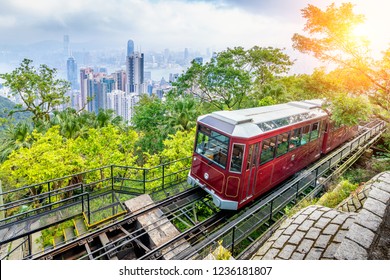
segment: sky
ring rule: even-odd
[[[181,50],[185,48],[204,50],[210,48],[218,51],[229,47],[242,46],[249,49],[255,45],[285,48],[291,53],[291,38],[294,33],[302,33],[304,23],[300,10],[309,3],[324,8],[333,2],[340,3],[348,1],[307,0],[146,0],[0,0],[0,46],[22,44],[26,45],[41,41],[51,40],[62,41],[65,34],[70,36],[71,43],[90,43],[95,46],[118,48],[125,49],[127,40],[133,39],[136,49],[145,50]],[[365,26],[361,30],[372,42],[373,50],[383,50],[389,47],[390,33],[387,29],[390,25],[390,0],[348,0],[355,5],[355,12],[364,14],[366,18]]]

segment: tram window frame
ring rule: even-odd
[[[247,162],[246,170],[248,171],[251,168],[253,159],[252,158],[253,154],[255,150],[255,145],[253,144],[249,146],[249,150],[246,162]]]
[[[230,137],[220,133],[211,128],[202,125],[198,125],[195,148],[194,152],[206,158],[225,170],[227,169],[227,165],[230,140]]]
[[[232,150],[231,154],[230,163],[229,172],[240,174],[242,173],[242,169],[244,156],[245,155],[246,145],[241,143],[233,143],[232,146]],[[237,153],[235,149],[235,146],[242,146],[242,151]],[[232,169],[234,168],[238,168],[236,170]]]
[[[289,144],[290,132],[284,132],[286,133],[279,134],[277,137],[277,146],[276,150],[275,157],[279,157],[288,153],[289,149]],[[282,144],[286,144],[285,145],[284,149],[282,153],[279,153],[279,148]],[[281,138],[281,143],[280,141]]]
[[[309,124],[310,125],[303,126],[301,129],[301,137],[300,141],[301,145],[299,146],[302,146],[310,142],[310,131],[311,125]],[[307,130],[307,132],[304,131]]]
[[[310,134],[310,142],[315,140],[319,138],[320,132],[320,122],[316,122],[311,125]],[[317,134],[315,138],[312,137],[314,131],[317,131]],[[313,130],[313,129],[316,124],[317,126],[316,130]]]
[[[262,146],[260,157],[259,165],[262,165],[268,162],[273,160],[275,157],[276,148],[277,142],[277,136],[272,136],[272,137],[265,139],[262,142]],[[265,146],[267,146],[267,151],[269,147],[270,148],[272,149],[272,156],[264,161],[263,160],[264,156]]]
[[[289,145],[289,151],[291,151],[301,146],[301,128],[299,127],[300,128],[293,129],[290,134]]]

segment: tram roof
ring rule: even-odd
[[[308,100],[275,105],[244,109],[232,111],[218,111],[198,118],[198,121],[216,128],[230,135],[240,137],[251,137],[265,132],[301,122],[311,119],[327,115],[321,108],[321,107],[325,100],[316,99],[314,100]]]

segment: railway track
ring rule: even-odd
[[[246,240],[252,241],[256,238],[250,236],[253,231],[265,226],[267,229],[279,217],[283,215],[283,210],[286,205],[293,204],[303,197],[309,195],[314,196],[320,192],[323,185],[333,177],[340,174],[353,163],[363,150],[380,136],[380,130],[384,129],[380,122],[372,122],[361,128],[358,135],[354,140],[340,148],[327,157],[314,164],[295,178],[263,198],[259,201],[238,212],[220,211],[213,206],[208,195],[200,189],[193,188],[166,199],[158,203],[152,203],[132,213],[126,214],[121,220],[95,230],[67,243],[58,246],[50,251],[27,257],[34,259],[172,259],[200,259],[204,257],[205,252],[210,252],[222,240],[225,247],[235,251],[235,246]],[[179,228],[184,225],[180,232],[168,240],[157,246],[151,243],[148,236],[166,224],[174,224]],[[157,220],[146,229],[137,226],[137,219],[154,211],[160,211],[161,218]],[[194,211],[198,202],[209,208],[212,214],[205,219],[199,220]]]
[[[115,238],[120,239],[122,234],[131,234],[133,230],[132,227],[137,218],[150,212],[160,208],[167,207],[171,205],[177,205],[177,207],[182,207],[206,195],[205,193],[201,192],[196,188],[192,188],[170,197],[160,202],[147,205],[132,213],[127,214],[120,220],[97,229],[90,233],[86,233],[82,236],[63,244],[58,245],[53,249],[47,252],[40,253],[33,256],[29,256],[26,258],[39,259],[50,259],[63,258],[59,256],[66,256],[66,258],[76,258],[81,255],[85,251],[89,253],[93,252],[100,242],[103,248],[112,247],[110,240],[103,237],[98,237],[103,235],[101,234],[109,233],[108,236],[114,240]],[[117,232],[118,228],[122,233]],[[96,241],[101,238],[103,240]],[[68,253],[73,251],[75,253]]]

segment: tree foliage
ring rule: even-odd
[[[189,131],[196,125],[196,120],[200,113],[200,104],[198,100],[189,95],[177,95],[172,93],[168,96],[166,101],[163,101],[156,96],[151,96],[143,95],[135,108],[132,120],[132,124],[136,130],[141,134],[138,142],[140,159],[139,164],[144,163],[143,157],[144,153],[150,154],[154,154],[162,151],[164,147],[163,141],[167,139],[169,134],[174,134],[178,131]]]
[[[30,112],[33,114],[32,119],[36,124],[43,121],[49,121],[50,117],[50,113],[54,111],[58,106],[67,102],[69,98],[64,95],[69,89],[69,82],[62,80],[56,78],[56,69],[49,68],[47,65],[40,65],[39,70],[32,66],[32,60],[24,59],[20,66],[10,73],[0,74],[0,78],[5,80],[4,85],[10,88],[11,94],[21,99],[23,103],[16,109],[10,112],[12,114],[16,112]]]
[[[364,15],[353,13],[353,5],[350,3],[344,3],[337,7],[334,3],[323,10],[313,5],[309,5],[301,11],[306,23],[304,29],[308,35],[294,34],[292,39],[294,48],[304,53],[311,54],[322,61],[334,63],[339,68],[334,71],[341,81],[346,92],[358,94],[365,93],[370,99],[372,103],[382,108],[381,117],[390,122],[390,117],[389,113],[390,105],[390,85],[388,82],[390,75],[390,49],[384,52],[382,60],[376,60],[372,58],[370,54],[369,43],[365,38],[356,36],[353,33],[355,27],[364,22]]]
[[[11,189],[73,174],[87,170],[112,164],[125,165],[135,165],[136,157],[134,154],[135,144],[138,138],[137,133],[130,129],[123,131],[112,125],[101,128],[90,128],[87,132],[87,137],[78,137],[77,139],[65,138],[61,135],[59,126],[53,126],[44,133],[40,133],[35,130],[30,136],[35,140],[30,147],[22,147],[12,152],[6,161],[0,165],[0,176],[6,189]],[[97,174],[101,180],[104,178],[105,174]],[[39,192],[44,192],[48,190],[44,186]]]
[[[285,74],[292,64],[290,58],[279,49],[271,48],[262,48],[257,46],[245,51],[242,47],[224,50],[209,62],[203,65],[193,62],[191,66],[184,75],[180,76],[177,85],[179,94],[187,93],[197,97],[203,102],[211,103],[215,109],[221,110],[228,109],[226,110],[238,109],[249,106],[257,106],[256,102],[252,102],[252,98],[260,99],[264,97],[255,94],[263,91],[264,86],[265,87],[281,74]]]
[[[342,125],[351,126],[359,124],[362,121],[366,121],[372,113],[371,109],[364,97],[350,97],[345,94],[338,94],[333,97],[329,106],[331,113],[331,119],[338,125]]]

